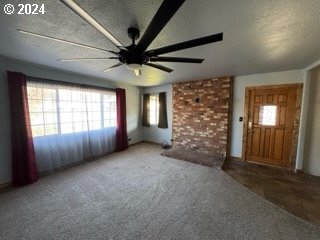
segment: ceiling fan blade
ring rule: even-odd
[[[55,41],[68,44],[75,46],[83,47],[89,49],[95,50],[112,53],[116,55],[118,55],[118,53],[113,51],[108,50],[100,48],[87,45],[74,42],[61,39],[53,37],[52,37],[45,35],[32,32],[19,29],[16,30],[18,31],[25,34],[33,36],[38,37]]]
[[[143,53],[148,47],[151,43],[156,37],[159,33],[169,21],[172,17],[185,1],[186,0],[164,0],[160,7],[153,18],[136,47],[138,52]]]
[[[122,61],[121,63],[120,61],[119,63],[112,66],[107,69],[106,69],[101,72],[107,72],[119,66],[123,65]]]
[[[83,9],[76,3],[72,0],[59,0],[63,3],[73,11],[86,21],[93,27],[111,41],[115,46],[120,47],[124,47],[124,45],[118,40],[108,31],[97,21],[91,16]]]
[[[147,52],[147,55],[150,57],[159,55],[172,52],[178,51],[184,49],[190,48],[207,44],[215,42],[222,41],[223,39],[223,33],[220,33],[216,34],[200,38],[187,41],[175,44],[160,48],[151,50]]]
[[[171,69],[161,65],[150,63],[145,63],[145,65],[155,68],[159,69],[163,71],[165,71],[169,73],[173,71],[175,71]]]
[[[174,57],[151,57],[150,60],[152,62],[174,62],[191,63],[201,63],[205,60],[204,59],[194,58],[190,58]]]
[[[65,62],[81,61],[98,61],[102,60],[102,61],[114,59],[118,59],[118,57],[109,57],[107,58],[81,58],[65,59],[58,59],[58,61]]]

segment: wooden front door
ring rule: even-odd
[[[290,168],[290,159],[292,144],[292,138],[294,123],[296,97],[297,87],[295,86],[289,87],[285,86],[286,87],[256,88],[249,90],[248,110],[247,135],[246,160],[249,161]]]

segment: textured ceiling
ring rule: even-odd
[[[178,81],[192,80],[227,75],[240,75],[278,71],[303,68],[320,58],[320,0],[227,0],[187,0],[173,17],[148,49],[156,48],[224,31],[224,41],[168,54],[166,56],[205,58],[203,64],[177,63],[160,63],[175,70],[170,74],[143,65],[141,77],[137,77],[123,66],[106,73],[100,72],[119,61],[115,60],[80,62],[60,62],[56,59],[82,57],[104,57],[111,56],[105,53],[34,37],[18,33],[16,29],[21,29],[98,47],[116,50],[113,44],[58,0],[33,0],[32,3],[45,4],[45,15],[7,15],[2,11],[5,3],[1,3],[0,24],[1,29],[0,44],[0,55],[6,56],[34,63],[115,81],[121,81],[140,86],[149,86]],[[79,0],[76,2],[109,30],[121,42],[125,45],[129,45],[130,41],[126,34],[129,26],[138,26],[142,35],[161,3],[161,0]],[[23,1],[9,1],[16,6]]]

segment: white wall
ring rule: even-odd
[[[99,79],[57,70],[14,60],[0,56],[0,132],[0,184],[8,182],[11,180],[11,166],[10,121],[9,98],[8,93],[7,76],[6,71],[11,71],[22,72],[27,75],[36,77],[73,82],[113,88],[118,87],[125,88],[127,97],[127,123],[129,138],[132,138],[131,144],[142,140],[140,122],[140,89],[136,87],[127,85],[114,83],[103,79]]]
[[[310,90],[308,106],[307,122],[306,135],[304,149],[303,171],[310,174],[320,176],[320,149],[319,145],[320,141],[320,66],[319,66],[311,71],[311,75],[309,80],[310,82]]]
[[[167,143],[171,144],[172,134],[172,85],[170,84],[166,84],[168,85],[164,85],[153,87],[144,88],[142,91],[144,93],[151,93],[149,94],[155,93],[166,92],[167,113],[168,121],[168,128],[166,129],[158,128],[157,126],[153,125],[149,127],[142,127],[143,131],[144,140],[157,143],[167,142]]]
[[[271,73],[259,74],[252,75],[236,76],[234,80],[233,110],[232,115],[232,122],[231,145],[231,156],[236,157],[242,157],[242,148],[243,126],[243,122],[239,122],[239,117],[244,117],[245,88],[252,86],[273,85],[280,84],[303,83],[303,70],[294,70],[290,71],[276,72]]]
[[[141,100],[140,95],[141,97],[141,92],[140,88],[137,87],[124,84],[117,84],[118,87],[126,89],[126,102],[127,122],[127,126],[128,138],[131,139],[128,144],[133,144],[138,142],[142,142],[143,138],[141,123]]]
[[[172,85],[170,84],[140,89],[140,88],[123,84],[119,84],[109,81],[61,71],[14,60],[0,56],[0,154],[0,183],[9,182],[11,178],[10,127],[9,101],[6,71],[19,71],[31,76],[59,80],[88,84],[113,88],[118,87],[125,88],[127,96],[127,125],[129,136],[132,140],[130,144],[143,140],[160,143],[164,141],[171,143],[172,133]],[[239,122],[239,117],[244,115],[245,87],[254,86],[297,83],[303,83],[303,70],[294,70],[289,71],[251,75],[239,76],[235,77],[234,82],[233,110],[232,121],[231,156],[237,157],[241,157],[242,151],[243,122]],[[320,71],[318,67],[312,74],[313,83],[312,90],[313,92],[310,98],[310,107],[308,117],[308,128],[305,146],[304,163],[304,168],[305,172],[317,175],[320,175],[319,147],[316,144],[320,142],[319,126],[320,112],[319,100],[320,84]],[[161,129],[156,126],[152,126],[149,128],[141,127],[141,115],[142,93],[158,93],[166,91],[167,101],[168,121],[169,129]]]

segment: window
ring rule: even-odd
[[[159,116],[158,118],[159,112],[159,99],[158,95],[150,95],[149,112],[150,120],[150,124],[152,125],[156,125],[158,124]]]
[[[264,106],[260,106],[259,120],[259,124],[264,125],[270,126],[274,126],[276,125],[277,107],[277,106],[270,105],[266,105]]]
[[[71,87],[63,85],[46,84],[34,82],[28,82],[27,86],[29,107],[32,131],[34,137],[60,134],[64,134],[81,132],[101,129],[116,126],[116,96],[114,92],[105,90],[99,90]]]

